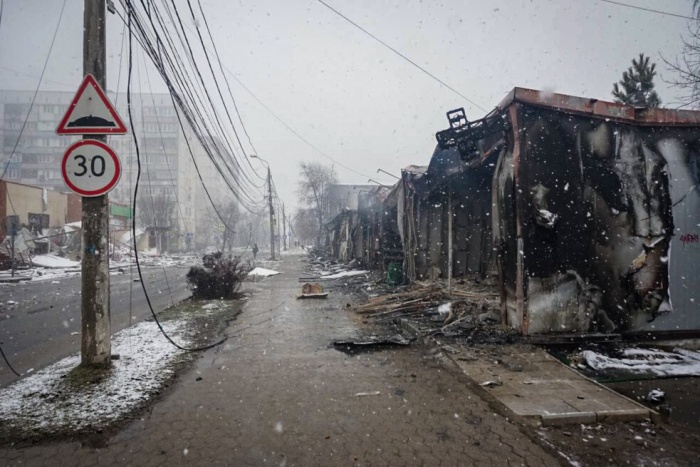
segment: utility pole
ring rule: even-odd
[[[282,206],[282,210],[283,228],[283,239],[284,251],[287,251],[287,237],[286,220],[287,222],[285,211],[285,206],[283,202]]]
[[[274,219],[274,213],[272,193],[272,182],[271,173],[269,164],[267,168],[268,174],[268,191],[269,205],[270,227],[270,237],[271,255],[271,259],[275,261],[275,242]]]
[[[276,219],[277,240],[277,250],[280,254],[281,257],[282,245],[281,227],[280,224],[279,219]],[[278,203],[278,205],[278,210],[280,207]]]
[[[109,366],[111,362],[111,336],[109,280],[109,255],[108,194],[94,197],[83,197],[82,202],[82,242],[83,246],[81,268],[82,291],[81,296],[82,329],[81,352],[81,366]],[[106,89],[106,16],[104,0],[84,0],[84,26],[83,63],[84,75],[92,74],[102,89]],[[105,142],[106,136],[85,135],[84,137]]]
[[[11,238],[11,277],[14,277],[15,273],[16,266],[15,253],[15,238],[17,234],[17,228],[16,223],[12,222],[10,230]]]

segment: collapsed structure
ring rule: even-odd
[[[639,108],[597,100],[516,88],[484,119],[468,122],[462,111],[449,112],[450,128],[437,134],[438,144],[427,167],[408,166],[386,196],[367,196],[365,205],[354,212],[344,211],[328,225],[337,230],[341,217],[346,233],[363,232],[362,239],[340,257],[345,260],[359,259],[371,267],[387,269],[392,262],[400,261],[405,280],[498,275],[503,322],[525,334],[576,333],[629,334],[661,331],[672,334],[700,330],[700,280],[696,274],[700,250],[700,112]]]

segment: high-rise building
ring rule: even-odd
[[[170,248],[184,248],[188,234],[194,235],[196,222],[195,197],[196,185],[200,183],[193,168],[187,141],[195,152],[200,144],[189,133],[182,130],[169,94],[132,94],[131,114],[138,144],[141,167],[137,197],[137,225],[146,230],[167,232]],[[2,179],[60,191],[68,191],[61,174],[60,163],[66,148],[80,137],[59,136],[54,132],[73,97],[73,92],[39,91],[32,106],[33,91],[0,90],[0,164],[5,173]],[[134,135],[130,134],[108,137],[108,144],[114,148],[122,161],[122,175],[119,183],[110,194],[110,199],[123,204],[132,204],[136,184],[137,162]],[[130,126],[125,96],[107,93],[123,120]]]

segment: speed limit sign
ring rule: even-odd
[[[67,149],[63,157],[61,167],[64,180],[69,189],[78,194],[85,197],[95,197],[105,194],[115,187],[119,180],[121,173],[120,161],[115,151],[108,145],[100,141],[87,139],[76,142]]]

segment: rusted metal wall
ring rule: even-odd
[[[632,332],[644,330],[700,329],[700,313],[696,304],[700,298],[700,284],[696,274],[700,245],[696,240],[700,223],[698,188],[698,154],[700,127],[639,125],[512,102],[507,109],[512,126],[508,144],[501,152],[494,177],[494,242],[498,247],[504,310],[507,322],[527,334],[569,332]]]

